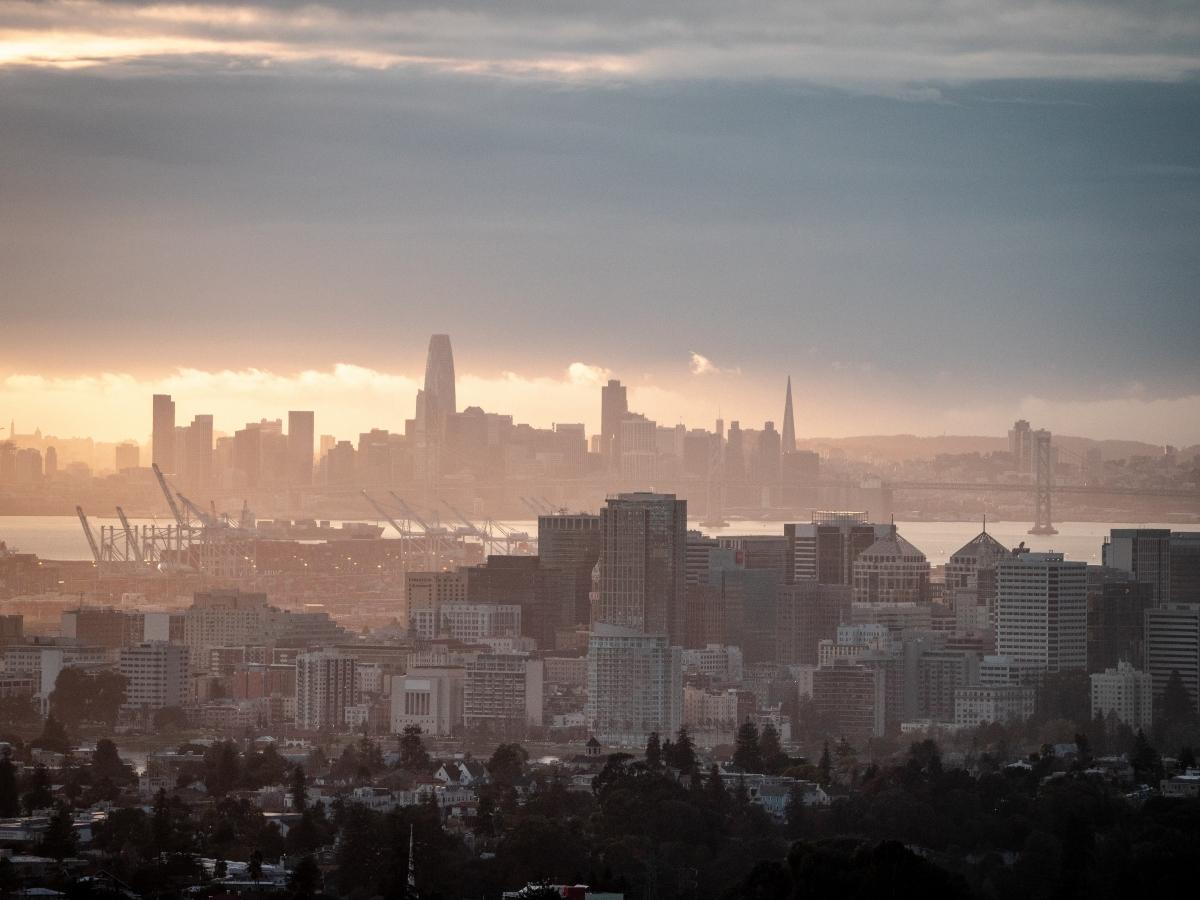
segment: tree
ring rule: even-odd
[[[24,798],[24,804],[27,814],[31,815],[37,810],[49,807],[53,802],[53,797],[51,791],[48,770],[44,765],[39,763],[35,767],[31,776],[30,787]]]
[[[518,743],[503,743],[498,745],[487,764],[488,773],[496,784],[506,786],[511,786],[520,778],[524,771],[524,765],[528,758],[528,752]]]
[[[19,795],[16,776],[16,768],[12,761],[11,747],[5,746],[0,757],[0,818],[8,818],[15,817],[19,812]]]
[[[109,725],[115,724],[121,706],[125,700],[127,678],[118,672],[106,669],[95,671],[85,670],[72,665],[61,670],[49,698],[50,710],[67,724],[76,727],[87,722]]]
[[[677,769],[684,774],[694,774],[698,772],[697,760],[694,745],[686,726],[682,726],[678,731],[676,739],[672,745],[671,755],[665,757],[666,763]]]
[[[1130,763],[1137,778],[1143,783],[1155,784],[1162,777],[1162,765],[1159,753],[1151,744],[1141,728],[1136,733],[1133,751],[1130,758]]]
[[[788,767],[788,759],[782,748],[779,734],[772,723],[768,722],[763,728],[760,738],[759,743],[764,771],[769,774],[778,774]]]
[[[93,755],[91,765],[92,775],[95,780],[108,779],[114,782],[126,782],[131,779],[132,771],[128,765],[120,758],[117,747],[111,739],[101,738],[97,743],[96,749]]]
[[[652,769],[657,769],[661,767],[663,762],[663,753],[658,732],[654,731],[648,736],[645,752],[645,757],[646,765]]]
[[[1195,704],[1178,670],[1172,670],[1164,688],[1159,713],[1161,719],[1167,723],[1181,722],[1195,714],[1196,710]]]
[[[787,834],[794,838],[800,837],[803,832],[805,815],[804,795],[803,790],[799,784],[794,784],[789,791],[787,804],[785,809]]]
[[[262,865],[263,863],[263,855],[260,850],[256,849],[251,854],[247,866],[247,874],[250,879],[256,883],[262,879],[263,875]]]
[[[205,762],[207,770],[205,778],[205,785],[209,793],[214,796],[223,796],[237,787],[240,777],[239,755],[236,745],[230,740],[215,746],[207,753]]]
[[[154,729],[159,732],[175,729],[183,729],[187,727],[188,723],[186,712],[180,706],[166,706],[155,711],[152,719]]]
[[[288,882],[288,890],[293,900],[310,900],[320,891],[321,875],[317,862],[311,854],[306,854],[299,861],[289,877]]]
[[[763,773],[763,758],[761,750],[757,726],[748,719],[738,729],[735,740],[735,749],[732,760],[734,765],[749,773]]]
[[[62,754],[69,752],[71,744],[66,730],[61,721],[52,713],[45,720],[42,733],[38,738],[31,742],[32,747]]]
[[[825,786],[830,784],[832,772],[832,760],[828,741],[824,741],[823,748],[818,764],[818,769],[821,784]]]
[[[60,803],[51,817],[39,848],[41,854],[59,861],[70,856],[75,852],[77,840],[70,811],[66,805]]]
[[[307,808],[307,778],[303,765],[296,765],[292,771],[290,792],[292,800],[293,811],[303,813]]]
[[[420,772],[428,770],[431,766],[431,759],[425,748],[420,736],[422,731],[419,725],[413,724],[405,727],[399,746],[400,754],[398,765],[403,769]]]

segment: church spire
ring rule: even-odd
[[[793,409],[792,388],[790,374],[787,379],[785,406],[782,431],[782,453],[790,453],[796,451],[796,439]]]

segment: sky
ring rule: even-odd
[[[453,335],[461,400],[541,425],[576,420],[598,427],[600,381],[617,376],[631,386],[631,404],[667,424],[781,420],[784,378],[794,378],[798,434],[1002,434],[1017,416],[1058,432],[1188,445],[1200,439],[1200,5],[1194,2],[714,2],[533,2],[179,3],[0,0],[0,424],[109,439],[146,436],[151,392],[172,391],[181,417],[212,411],[221,430],[292,408],[316,408],[319,431],[349,436],[373,426],[402,428],[433,331]]]

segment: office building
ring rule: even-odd
[[[818,659],[818,649],[821,641],[835,638],[839,625],[849,622],[852,602],[849,585],[827,585],[814,581],[800,581],[795,583],[779,585],[777,594],[775,662],[783,666],[803,665],[816,666]]]
[[[1061,553],[1025,553],[1006,557],[997,563],[996,644],[998,654],[1034,664],[1050,672],[1086,669],[1087,629],[1087,579],[1085,562],[1066,561]]]
[[[666,635],[672,645],[681,646],[686,638],[685,560],[687,504],[673,495],[628,492],[609,499],[600,514],[601,545],[598,601],[592,615],[595,622],[631,628],[642,633]]]
[[[986,525],[980,533],[950,556],[945,569],[945,602],[957,611],[960,607],[985,607],[990,617],[994,612],[996,588],[996,563],[1010,554],[1008,550],[986,531]]]
[[[814,511],[810,524],[785,524],[785,577],[789,582],[814,580],[824,584],[852,584],[853,565],[859,554],[887,534],[890,526],[869,524],[865,512]]]
[[[1150,674],[1139,670],[1127,662],[1121,662],[1116,666],[1090,676],[1092,717],[1099,715],[1106,718],[1111,714],[1135,731],[1139,729],[1149,732],[1153,722],[1153,680]]]
[[[858,603],[923,603],[928,601],[930,566],[924,554],[898,534],[894,523],[888,534],[878,539],[856,557],[852,565],[854,601]]]
[[[525,655],[482,653],[466,663],[463,706],[463,725],[470,730],[484,730],[494,735],[522,736],[528,726],[542,725],[544,669],[542,661]]]
[[[627,389],[617,380],[611,380],[601,388],[602,405],[600,442],[601,454],[605,461],[607,469],[614,470],[620,467],[620,430],[621,424],[629,413],[627,398]]]
[[[886,675],[881,671],[846,660],[836,660],[832,666],[818,668],[812,675],[812,699],[822,720],[831,724],[833,732],[853,742],[862,742],[872,737],[883,736],[886,726]]]
[[[1200,530],[1190,532],[1172,532],[1170,540],[1170,559],[1171,563],[1170,582],[1170,596],[1173,602],[1200,604]]]
[[[174,473],[176,458],[175,433],[175,404],[170,395],[156,393],[152,400],[152,461],[165,472]]]
[[[1136,581],[1148,583],[1153,586],[1155,603],[1171,602],[1171,532],[1167,529],[1111,529],[1110,538],[1102,545],[1102,562],[1104,566],[1122,570],[1130,574]]]
[[[1173,672],[1178,672],[1196,707],[1200,712],[1200,605],[1172,603],[1145,610],[1145,668],[1152,675],[1155,701],[1161,699],[1165,687]]]
[[[791,379],[789,374],[787,381],[781,439],[781,450],[784,455],[796,452],[796,440]]]
[[[549,615],[557,620],[557,627],[586,624],[590,619],[590,595],[592,575],[600,554],[601,546],[600,516],[580,513],[542,515],[538,517],[538,555],[541,566],[552,580],[548,584]]]
[[[441,438],[447,419],[457,411],[455,370],[449,334],[433,334],[429,343],[424,382],[424,398],[427,435]]]
[[[117,472],[136,469],[140,466],[140,449],[137,443],[131,442],[124,442],[117,445],[114,452],[114,467]]]
[[[1156,605],[1153,583],[1135,581],[1127,572],[1100,566],[1088,566],[1087,653],[1088,671],[1094,673],[1115,667],[1124,660],[1138,670],[1144,666],[1144,652],[1145,612]]]
[[[298,654],[296,658],[296,726],[303,730],[340,730],[345,722],[345,710],[358,704],[358,690],[356,676],[356,659],[329,650]]]
[[[151,712],[167,707],[182,707],[190,698],[189,651],[187,647],[161,642],[147,642],[120,650],[119,671],[126,679],[125,709],[132,712]]]
[[[314,411],[288,411],[287,447],[287,461],[288,483],[301,487],[312,483],[315,424]]]
[[[976,651],[951,649],[926,649],[918,657],[918,678],[917,693],[918,717],[940,723],[951,723],[955,721],[957,691],[961,688],[977,685],[979,680],[980,656]]]

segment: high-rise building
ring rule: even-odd
[[[58,457],[56,448],[53,446],[48,446],[44,455],[44,474],[47,479],[52,478],[57,475],[58,469]]]
[[[611,379],[601,390],[602,399],[601,420],[601,453],[608,469],[617,469],[620,465],[620,425],[629,413],[626,387],[622,385],[619,380]]]
[[[196,415],[185,432],[182,473],[188,484],[194,487],[209,487],[212,483],[213,457],[213,415]]]
[[[601,548],[600,516],[580,513],[543,515],[538,517],[538,554],[542,567],[554,581],[549,582],[551,614],[557,609],[558,627],[588,623],[590,616],[589,596],[593,570],[599,557]]]
[[[156,394],[153,399],[152,444],[152,461],[165,472],[174,473],[176,459],[175,434],[175,404],[170,395]]]
[[[356,671],[356,660],[350,656],[328,651],[299,654],[296,658],[296,726],[306,730],[338,730],[345,724],[345,709],[358,703]]]
[[[668,635],[672,645],[682,646],[686,635],[686,538],[687,502],[669,494],[627,493],[609,499],[600,512],[601,553],[599,559],[599,597],[593,616],[594,622],[633,628],[643,633]]]
[[[790,375],[788,375],[782,429],[782,453],[787,454],[796,452],[796,438],[793,408],[792,385]]]
[[[310,411],[288,411],[287,456],[288,480],[290,484],[302,486],[312,483],[314,438],[315,430],[314,413]]]
[[[1112,529],[1102,548],[1102,563],[1106,566],[1123,570],[1131,575],[1135,580],[1152,584],[1154,588],[1154,599],[1157,604],[1171,602],[1171,533],[1169,529]]]
[[[1097,715],[1107,717],[1110,713],[1115,715],[1118,721],[1134,729],[1150,730],[1153,720],[1153,680],[1151,674],[1140,671],[1128,662],[1121,661],[1117,666],[1091,675],[1091,712],[1093,717]]]
[[[893,523],[888,534],[880,538],[856,557],[852,567],[854,596],[855,603],[922,603],[928,600],[930,566],[924,554],[899,534]]]
[[[780,586],[778,596],[776,648],[776,662],[784,666],[801,665],[816,666],[818,659],[818,648],[821,641],[835,638],[839,625],[849,622],[852,603],[850,585],[823,585],[813,579]]]
[[[1015,470],[1020,473],[1030,473],[1033,468],[1033,435],[1030,423],[1024,419],[1015,421],[1013,428],[1009,432],[1009,445]]]
[[[999,560],[1009,556],[1009,550],[987,532],[985,527],[980,533],[950,556],[945,571],[945,599],[948,605],[956,609],[960,607],[985,607],[991,617],[994,612],[996,588],[996,565]]]
[[[657,424],[639,414],[629,414],[621,421],[618,431],[617,445],[620,449],[619,458],[619,470],[622,480],[636,486],[649,485],[655,480],[658,470],[659,453],[657,443]]]
[[[1022,553],[1009,556],[997,562],[996,645],[998,654],[1034,664],[1050,672],[1086,669],[1087,568],[1085,562],[1067,561],[1061,553]]]
[[[1145,610],[1145,669],[1152,676],[1155,700],[1160,699],[1173,672],[1178,672],[1196,707],[1200,711],[1200,605],[1171,603]]]
[[[835,733],[853,741],[864,741],[869,738],[883,736],[886,725],[886,676],[883,671],[845,660],[836,660],[832,666],[818,668],[812,675],[812,698],[823,720],[832,724]]]
[[[588,686],[585,719],[589,729],[601,742],[643,747],[649,733],[674,734],[682,722],[682,649],[670,645],[665,635],[643,633],[636,629],[600,623],[593,625],[588,644]]]
[[[1139,670],[1144,667],[1144,645],[1145,611],[1155,606],[1153,585],[1146,582],[1138,582],[1123,571],[1100,566],[1089,566],[1087,630],[1087,651],[1088,671],[1094,673],[1115,667],[1121,662],[1127,662]]]
[[[1171,566],[1170,581],[1170,597],[1175,602],[1200,604],[1200,530],[1191,532],[1173,532],[1170,541]]]
[[[114,456],[114,466],[117,473],[129,469],[137,469],[140,465],[140,449],[137,443],[129,441],[118,444],[115,449]]]
[[[784,529],[786,544],[785,578],[788,582],[811,580],[824,584],[853,584],[853,565],[859,554],[889,532],[891,526],[868,523],[866,512],[814,511],[810,524],[786,524]]]
[[[424,385],[425,412],[427,423],[434,427],[427,429],[427,433],[440,437],[447,419],[457,411],[456,394],[456,381],[453,357],[449,334],[433,334],[430,339],[426,365]]]
[[[119,671],[126,679],[125,708],[132,711],[150,712],[167,707],[182,707],[189,698],[190,679],[189,670],[189,648],[164,642],[146,642],[120,650]]]
[[[542,661],[524,655],[484,653],[477,656],[465,664],[464,704],[463,709],[464,726],[469,729],[486,729],[494,734],[509,736],[522,736],[527,726],[538,726],[542,725],[544,671]]]

